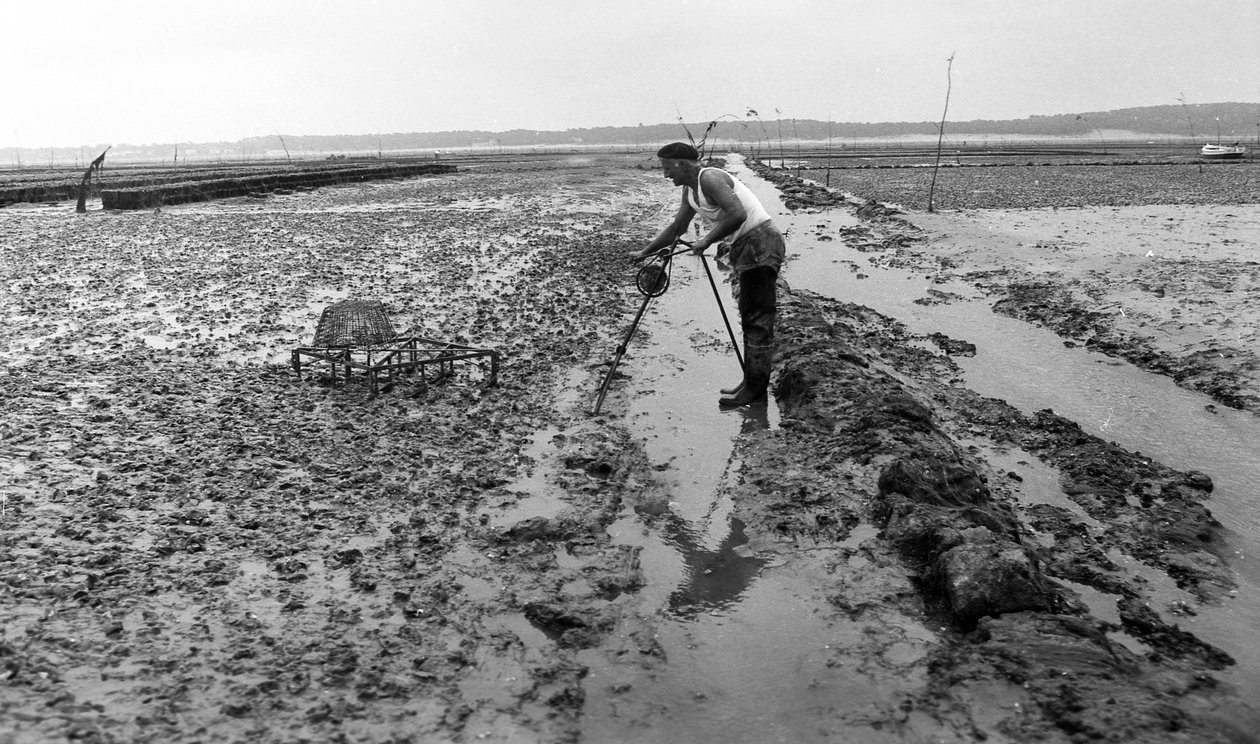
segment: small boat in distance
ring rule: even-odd
[[[1246,152],[1246,148],[1236,144],[1228,146],[1208,143],[1204,145],[1201,150],[1201,157],[1208,160],[1218,160],[1241,159]]]

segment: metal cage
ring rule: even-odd
[[[418,373],[424,382],[434,382],[453,376],[457,362],[487,360],[490,368],[481,383],[487,386],[496,385],[499,362],[499,352],[426,337],[412,333],[396,334],[381,302],[369,300],[344,300],[326,308],[321,315],[312,346],[295,348],[291,354],[291,364],[300,379],[304,368],[323,363],[328,365],[333,380],[350,381],[356,371],[363,373],[367,380],[371,394],[376,395],[384,383],[393,383],[397,375]]]

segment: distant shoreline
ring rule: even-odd
[[[14,133],[11,139],[0,132],[0,168],[29,164],[86,163],[107,147],[113,147],[109,157],[174,162],[178,159],[203,157],[244,160],[275,156],[305,158],[329,154],[410,154],[438,151],[527,151],[534,149],[608,147],[654,150],[661,143],[676,140],[759,143],[790,143],[936,142],[941,130],[941,121],[893,122],[841,122],[804,119],[760,119],[750,114],[742,118],[726,115],[713,120],[547,130],[518,128],[505,131],[465,130],[319,134],[274,133],[231,140],[149,140],[144,145],[123,139],[110,142],[105,135],[88,133],[98,144],[81,143],[69,146],[27,144],[38,141],[39,132]],[[1187,142],[1253,142],[1260,137],[1260,103],[1224,102],[1138,107],[1107,111],[1028,116],[1022,119],[944,121],[944,135],[947,141],[972,140],[1145,140],[1183,139]]]
[[[131,165],[202,166],[219,163],[308,162],[343,158],[377,160],[452,159],[531,155],[543,157],[571,154],[607,154],[652,157],[660,143],[655,141],[629,142],[504,145],[477,143],[448,147],[374,148],[336,148],[323,150],[271,147],[208,148],[198,144],[155,146],[121,146],[109,148],[106,165]],[[1117,150],[1143,148],[1192,158],[1203,144],[1216,139],[1172,134],[1152,134],[1123,130],[1104,130],[1090,135],[1059,136],[965,132],[947,132],[941,144],[943,153],[951,154],[970,150],[1042,148],[1053,150],[1081,149],[1103,155],[1115,155]],[[790,138],[754,141],[718,136],[711,137],[708,144],[714,154],[737,151],[776,161],[782,156],[790,160],[802,152],[816,158],[829,151],[838,155],[899,148],[935,151],[937,136],[905,134],[823,140]],[[84,147],[47,149],[31,154],[23,149],[20,160],[13,149],[0,149],[0,171],[82,170],[100,151]],[[1260,152],[1260,143],[1254,138],[1237,140],[1249,148]],[[1227,144],[1236,140],[1220,140]]]

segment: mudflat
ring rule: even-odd
[[[645,441],[678,427],[679,410],[630,411],[725,341],[722,329],[670,339],[680,317],[656,314],[632,351],[657,363],[626,367],[598,417],[589,405],[639,299],[625,254],[654,235],[677,198],[649,160],[597,158],[476,169],[451,175],[125,214],[42,207],[0,209],[6,275],[0,528],[0,735],[10,741],[660,741],[1001,741],[1248,742],[1260,728],[1248,684],[1260,671],[1195,626],[1196,615],[1254,597],[1231,563],[1229,536],[1209,507],[1212,477],[1131,451],[1052,411],[1024,411],[962,385],[958,362],[974,339],[921,339],[890,316],[784,284],[770,416],[737,429],[710,493],[690,493],[678,469],[687,441],[665,456]],[[790,173],[763,172],[782,192],[789,242],[822,216],[841,213],[856,226],[813,238],[870,267],[909,268],[991,299],[997,311],[1051,328],[1072,343],[1166,374],[1220,406],[1255,411],[1255,243],[1258,197],[1235,194],[1209,206],[1105,203],[1071,209],[908,211],[844,197]],[[400,326],[503,352],[497,387],[466,371],[432,382],[405,378],[373,397],[362,381],[288,369],[289,349],[307,344],[323,307],[345,297],[381,299]],[[708,501],[726,504],[732,528],[711,546],[687,516]],[[774,680],[798,699],[741,687],[741,679]],[[761,595],[784,599],[753,614],[739,609]],[[725,641],[759,636],[774,641],[755,648]]]
[[[1086,208],[1014,210],[973,210],[944,214],[915,213],[906,220],[925,232],[922,257],[929,258],[946,274],[970,280],[989,293],[1004,294],[997,311],[1047,325],[1070,341],[1095,348],[1168,375],[1183,385],[1209,394],[1230,406],[1260,412],[1260,207],[1252,204],[1109,206]]]

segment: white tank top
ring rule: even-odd
[[[732,243],[755,227],[769,220],[770,216],[760,202],[746,185],[721,169],[717,169],[732,181],[732,188],[744,209],[746,216],[744,221],[735,232],[723,239]],[[722,219],[722,211],[720,206],[709,203],[705,198],[698,181],[697,189],[686,188],[686,194],[689,203],[707,224],[715,224]],[[702,168],[699,175],[702,179],[704,171],[712,168]]]

